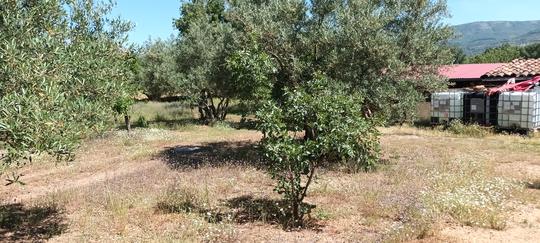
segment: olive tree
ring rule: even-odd
[[[242,98],[267,103],[257,114],[264,137],[262,146],[270,165],[270,172],[277,181],[276,189],[289,203],[294,225],[300,224],[305,210],[303,202],[317,167],[322,163],[343,161],[354,168],[372,168],[378,160],[378,133],[374,126],[407,121],[414,115],[416,105],[424,93],[443,88],[446,82],[437,73],[438,65],[452,63],[452,53],[447,43],[452,34],[451,29],[442,22],[447,13],[445,0],[259,0],[255,1],[193,0],[182,5],[182,15],[176,22],[179,31],[178,63],[187,88],[198,94],[201,118],[223,119],[229,98]],[[219,102],[217,107],[213,104],[215,97]]]
[[[145,43],[139,54],[140,73],[137,77],[137,80],[144,94],[148,96],[151,100],[155,100],[165,95],[179,95],[181,84],[181,78],[176,61],[176,43],[174,39],[163,40],[159,39],[154,41],[150,40]]]
[[[374,126],[410,120],[423,93],[441,88],[446,85],[437,73],[437,65],[448,64],[452,61],[451,52],[446,42],[452,33],[442,20],[446,15],[446,1],[410,0],[352,0],[348,1],[306,0],[263,0],[258,1],[232,1],[224,16],[225,21],[233,26],[237,32],[250,36],[257,36],[257,46],[271,57],[277,68],[273,75],[273,100],[256,114],[261,123],[259,129],[265,134],[262,143],[265,156],[270,162],[270,173],[277,181],[276,189],[289,203],[294,224],[301,224],[303,213],[308,212],[302,202],[305,197],[317,166],[324,162],[330,163],[344,161],[354,168],[372,168],[378,161],[378,133]]]
[[[125,47],[126,32],[131,28],[130,24],[117,19],[106,19],[112,5],[90,0],[4,0],[0,6],[0,108],[1,172],[13,165],[20,166],[30,161],[35,154],[46,153],[56,156],[60,159],[73,159],[74,151],[82,139],[109,127],[115,114],[113,107],[117,100],[133,96],[132,80],[134,57],[129,48]]]
[[[452,61],[451,51],[446,43],[452,34],[450,28],[441,21],[446,15],[446,1],[356,0],[347,1],[305,0],[284,1],[278,0],[246,1],[233,1],[224,18],[240,32],[258,36],[258,46],[275,60],[277,69],[274,87],[274,97],[279,99],[284,87],[293,88],[313,78],[313,74],[322,71],[331,78],[351,85],[351,89],[362,94],[365,99],[362,110],[366,116],[375,116],[383,123],[394,122],[392,114],[400,109],[403,102],[414,102],[407,107],[414,107],[422,93],[442,88],[446,85],[437,74],[437,65],[448,64]],[[406,92],[402,92],[405,86],[413,87]],[[403,99],[408,94],[413,97]]]
[[[181,89],[188,94],[197,105],[201,121],[224,120],[231,100],[230,85],[230,76],[227,71],[226,61],[230,54],[238,49],[235,32],[231,25],[224,20],[225,2],[221,0],[193,0],[182,4],[180,18],[176,20],[176,27],[180,31],[177,48],[178,68],[183,77]]]
[[[272,89],[275,82],[273,75],[277,70],[270,55],[262,51],[254,42],[246,48],[233,52],[226,60],[226,67],[230,77],[230,81],[227,88],[231,96],[239,101],[239,104],[243,106],[244,113],[242,114],[243,118],[249,113],[253,113],[259,109],[264,102],[271,99]]]

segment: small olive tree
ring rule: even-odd
[[[122,116],[124,117],[124,121],[126,128],[126,129],[129,133],[131,130],[131,123],[130,114],[131,108],[135,101],[133,97],[125,96],[117,99],[114,104],[113,109],[117,114]]]
[[[303,216],[310,211],[311,207],[303,203],[315,175],[316,169],[324,163],[346,163],[354,169],[373,169],[379,157],[379,133],[372,122],[361,115],[363,100],[358,96],[352,96],[347,93],[348,88],[338,84],[320,75],[316,75],[316,79],[295,90],[285,90],[283,103],[268,102],[256,115],[260,121],[259,128],[263,134],[262,144],[264,155],[270,162],[270,173],[273,179],[277,180],[276,191],[283,195],[290,209],[290,214],[292,221],[290,226],[298,226],[302,224]]]

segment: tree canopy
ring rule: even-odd
[[[279,99],[285,87],[295,87],[313,79],[313,73],[320,72],[337,81],[347,83],[366,98],[363,108],[366,114],[376,114],[387,120],[398,106],[400,96],[409,94],[399,94],[405,84],[414,87],[413,92],[429,91],[442,87],[443,82],[436,82],[436,65],[451,63],[451,50],[444,44],[451,35],[451,29],[440,22],[446,14],[445,1],[336,1],[304,0],[286,1],[278,0],[246,1],[208,1],[190,1],[182,4],[181,16],[175,23],[180,31],[178,52],[180,71],[185,74],[193,94],[202,97],[218,97],[226,99],[234,96],[229,87],[238,85],[226,65],[227,59],[237,51],[255,43],[259,50],[270,57],[276,69],[268,78],[271,82],[273,99]],[[200,99],[199,105],[205,108],[207,104]]]
[[[178,39],[178,64],[187,92],[197,101],[202,119],[224,119],[230,99],[253,102],[252,107],[263,107],[257,113],[259,128],[265,136],[262,143],[272,176],[277,180],[276,190],[284,195],[289,204],[295,225],[299,224],[306,209],[302,203],[315,170],[322,160],[329,162],[352,161],[351,166],[358,168],[372,168],[378,160],[378,135],[375,125],[411,120],[423,92],[436,90],[446,85],[437,75],[437,65],[453,63],[453,55],[446,42],[453,32],[441,21],[446,15],[446,1],[353,0],[345,1],[311,0],[267,0],[249,1],[191,0],[182,5],[180,18],[174,21],[180,33]]]
[[[159,39],[154,41],[150,40],[145,43],[139,52],[138,57],[138,63],[140,68],[139,73],[136,79],[143,93],[153,100],[158,99],[162,96],[173,95],[178,95],[181,91],[182,84],[181,81],[181,75],[178,71],[176,59],[176,43],[174,39],[164,40]]]
[[[501,63],[510,62],[515,59],[524,58],[526,59],[531,58],[540,58],[540,43],[519,46],[508,44],[504,44],[500,46],[492,48],[487,49],[482,53],[475,56],[467,57],[465,61],[467,63]]]
[[[32,156],[43,152],[62,158],[70,159],[80,140],[108,127],[114,115],[113,106],[119,100],[132,96],[134,90],[131,84],[134,68],[135,59],[130,49],[125,47],[126,32],[131,28],[130,24],[118,19],[105,18],[112,6],[89,0],[5,0],[0,7],[0,136],[2,150],[0,172],[14,163],[20,165],[31,160]]]

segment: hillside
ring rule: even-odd
[[[528,44],[536,42],[540,42],[540,21],[491,21],[487,22],[476,22],[455,26],[457,38],[451,43],[463,48],[467,55],[480,53],[488,48],[498,46],[504,43],[509,43],[519,45]]]

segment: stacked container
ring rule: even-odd
[[[497,109],[498,111],[498,126],[504,128],[517,128],[530,130],[540,128],[540,92],[504,92],[499,95],[499,100]]]
[[[463,99],[464,107],[463,122],[473,124],[485,125],[489,126],[498,124],[498,110],[499,96],[500,95],[496,94],[489,96],[484,92],[474,92],[470,93],[465,93]]]
[[[431,101],[432,112],[431,117],[432,123],[441,123],[448,122],[455,119],[463,119],[463,110],[464,104],[463,102],[464,92],[460,91],[454,91],[452,92],[444,92],[436,93],[432,94]]]

